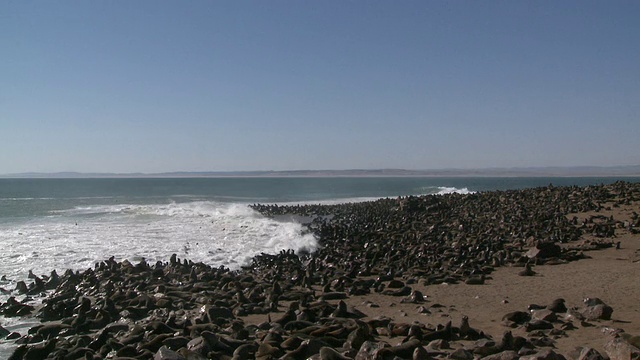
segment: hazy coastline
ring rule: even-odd
[[[119,173],[63,172],[27,172],[7,174],[0,174],[0,178],[181,178],[252,177],[627,177],[640,176],[640,164],[630,166],[613,166],[609,167],[587,166],[565,167],[525,167],[503,168],[453,169],[414,170],[406,169],[367,169],[325,170],[237,171],[186,171],[147,173]]]

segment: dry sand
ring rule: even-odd
[[[586,323],[573,322],[577,329],[566,331],[566,335],[555,339],[555,351],[566,356],[579,345],[593,347],[604,355],[604,344],[612,338],[602,330],[608,328],[619,328],[632,335],[640,335],[640,235],[631,233],[626,229],[618,228],[615,238],[603,241],[621,242],[620,250],[613,247],[584,253],[591,258],[558,265],[534,266],[535,276],[526,277],[517,275],[524,268],[518,267],[507,267],[497,268],[483,285],[451,284],[430,285],[412,284],[411,288],[421,291],[427,298],[424,307],[441,304],[442,308],[431,308],[432,314],[422,314],[417,310],[420,305],[400,303],[400,298],[373,293],[363,296],[352,296],[346,301],[348,305],[366,314],[364,321],[381,316],[391,317],[396,323],[411,323],[416,322],[433,326],[451,321],[457,327],[463,315],[469,317],[471,326],[492,336],[494,340],[499,340],[505,331],[510,330],[516,335],[527,336],[523,328],[508,328],[501,320],[504,314],[514,311],[527,311],[529,304],[547,305],[557,298],[565,299],[567,308],[584,308],[583,299],[587,297],[598,297],[614,309],[611,320],[590,321]],[[593,215],[613,216],[618,221],[630,220],[633,211],[640,213],[640,206],[632,205],[594,213],[576,214],[580,220]],[[266,316],[252,316],[245,319],[249,324],[265,321]],[[402,338],[382,338],[395,346]],[[604,240],[587,235],[584,240]],[[466,342],[456,342],[452,347],[462,347]],[[369,301],[380,307],[368,307]],[[275,318],[281,314],[271,314]]]

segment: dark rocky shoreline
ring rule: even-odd
[[[609,185],[582,187],[546,187],[511,191],[407,197],[352,204],[291,206],[256,205],[252,208],[266,216],[294,215],[308,220],[307,229],[317,235],[321,248],[313,254],[284,251],[276,255],[261,254],[239,272],[172,257],[168,262],[152,264],[105,260],[82,272],[68,271],[61,275],[34,276],[31,285],[22,284],[15,290],[16,296],[0,306],[3,316],[36,316],[43,322],[25,334],[6,334],[19,345],[10,359],[280,359],[414,359],[445,358],[468,359],[493,356],[493,358],[565,358],[546,347],[544,339],[572,326],[553,314],[568,312],[552,304],[536,315],[527,309],[504,320],[541,336],[526,338],[506,332],[501,339],[491,339],[480,330],[471,328],[468,321],[457,324],[446,323],[433,327],[422,324],[401,325],[384,318],[369,319],[346,304],[349,297],[378,293],[421,305],[424,296],[412,286],[448,283],[483,284],[497,267],[519,266],[526,277],[536,265],[564,263],[585,258],[585,251],[615,246],[615,229],[623,227],[635,232],[640,226],[638,217],[629,224],[609,217],[594,216],[583,222],[567,215],[601,210],[609,207],[635,203],[640,200],[640,184],[620,182]],[[27,305],[28,296],[34,296],[51,291],[39,309]],[[601,305],[595,318],[606,318],[605,304],[586,304],[579,316],[596,311],[590,307]],[[246,324],[244,317],[254,314],[268,314],[268,320],[257,324]],[[448,343],[471,342],[467,348],[452,350]],[[392,347],[385,340],[390,337],[402,338],[401,344]],[[583,242],[585,233],[598,240]]]

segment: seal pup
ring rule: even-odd
[[[467,340],[477,340],[485,336],[483,332],[473,328],[469,324],[469,319],[466,315],[462,317],[460,326],[458,330],[460,338]]]
[[[525,269],[519,272],[518,275],[521,276],[532,276],[536,275],[536,272],[532,270],[532,267],[530,263],[528,261],[525,265]]]

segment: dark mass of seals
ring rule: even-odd
[[[259,255],[237,272],[171,256],[168,262],[154,263],[105,260],[84,271],[38,276],[30,274],[31,284],[19,283],[12,298],[0,305],[0,312],[4,317],[34,315],[42,322],[24,334],[6,334],[19,345],[9,359],[326,359],[531,358],[559,359],[564,357],[549,350],[540,351],[552,336],[565,336],[572,324],[559,313],[584,321],[610,317],[613,310],[599,299],[589,299],[583,312],[571,313],[560,298],[547,306],[532,305],[532,309],[503,316],[506,327],[523,326],[532,336],[523,339],[506,330],[502,339],[493,340],[464,317],[460,324],[445,323],[434,327],[418,323],[402,324],[387,318],[368,319],[343,301],[347,297],[375,292],[415,304],[424,303],[424,295],[411,286],[459,282],[477,286],[491,280],[491,272],[499,266],[521,266],[523,276],[535,276],[534,266],[549,263],[560,263],[582,259],[584,250],[613,245],[611,229],[619,226],[640,227],[640,220],[624,225],[611,218],[569,219],[568,214],[601,210],[605,203],[623,204],[640,200],[640,184],[618,182],[611,185],[580,187],[553,187],[468,194],[414,196],[352,204],[291,206],[253,205],[255,210],[266,216],[294,215],[307,220],[307,231],[315,233],[321,246],[317,252],[297,254],[292,251]],[[252,314],[268,314],[266,322],[248,326],[242,318]],[[585,232],[601,238],[601,242],[587,244],[579,241]],[[40,307],[27,304],[33,296],[47,294]],[[473,342],[468,347],[452,350],[450,344],[457,341]],[[398,345],[392,346],[381,338],[398,337]]]

